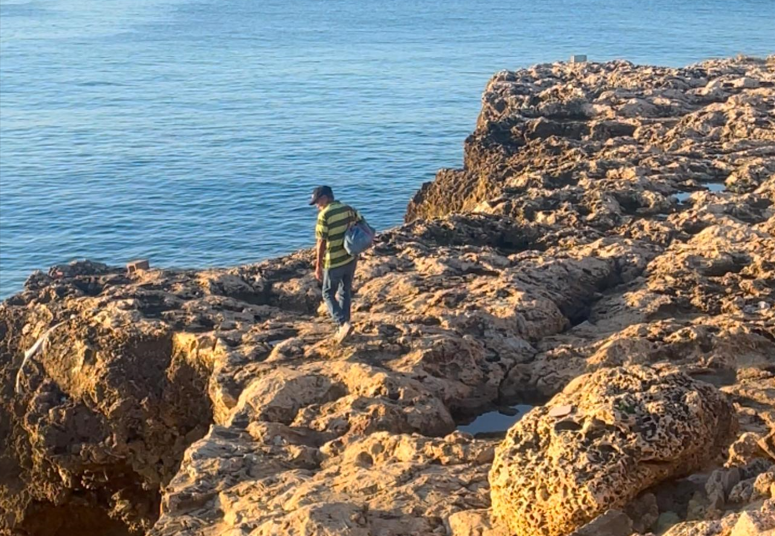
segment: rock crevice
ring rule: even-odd
[[[219,270],[143,270],[131,274],[87,260],[33,274],[22,291],[0,306],[0,531],[39,536],[123,534],[178,535],[241,534],[526,536],[525,523],[540,522],[544,535],[595,534],[602,527],[623,527],[641,533],[729,535],[734,528],[764,523],[772,508],[770,479],[775,421],[775,76],[773,59],[740,58],[710,61],[682,69],[636,66],[626,62],[545,65],[496,75],[487,86],[476,130],[466,141],[463,170],[444,170],[410,202],[406,224],[384,232],[360,261],[354,315],[356,334],[346,345],[334,345],[307,250],[258,264]],[[477,438],[456,430],[455,416],[475,414],[505,401],[548,401],[535,409],[506,434]],[[556,478],[559,499],[540,480],[511,470],[524,458]],[[25,354],[46,330],[58,326],[19,373]],[[550,420],[554,406],[573,406],[579,419]],[[586,459],[585,436],[599,459]],[[677,425],[664,437],[666,419]]]

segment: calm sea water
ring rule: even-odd
[[[743,53],[761,55],[775,52],[775,0],[438,0],[0,0],[0,297],[15,293],[31,270],[84,257],[120,265],[136,257],[149,257],[156,266],[199,267],[252,262],[312,244],[314,210],[305,205],[311,187],[320,183],[331,184],[342,199],[360,208],[380,229],[400,223],[409,196],[440,167],[461,165],[463,139],[474,127],[482,89],[493,72],[585,53],[595,60],[623,57],[636,62],[681,65],[712,57]]]

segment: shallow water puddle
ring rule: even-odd
[[[721,182],[716,183],[704,183],[702,186],[708,191],[714,193],[718,193],[725,192],[726,188],[725,183]],[[672,195],[677,199],[679,204],[683,204],[694,192],[681,192]]]
[[[726,188],[725,183],[707,183],[703,185],[710,191],[716,193],[722,192],[726,191]]]
[[[481,414],[469,423],[458,426],[458,430],[462,432],[468,433],[480,438],[485,437],[494,437],[504,435],[507,430],[517,422],[529,411],[534,407],[527,405],[516,405],[509,407],[504,407]]]

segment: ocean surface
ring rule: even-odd
[[[493,72],[585,54],[592,60],[623,58],[636,62],[678,66],[718,56],[775,54],[775,0],[387,0],[0,0],[0,298],[18,292],[30,271],[82,257],[119,265],[138,257],[150,258],[152,265],[170,267],[226,266],[256,261],[312,245],[315,211],[306,204],[312,186],[329,183],[341,199],[356,206],[380,229],[400,223],[410,195],[439,168],[461,166],[463,140],[474,127],[482,90]]]

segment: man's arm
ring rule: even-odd
[[[328,236],[328,222],[325,213],[321,212],[318,217],[316,224],[315,233],[317,241],[316,248],[315,276],[317,280],[322,281],[323,277],[323,268]]]
[[[324,259],[326,248],[327,243],[325,239],[320,238],[317,241],[316,252],[315,276],[317,280],[322,281],[323,277],[323,267]]]

